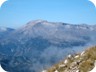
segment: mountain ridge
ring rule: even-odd
[[[87,47],[91,46],[96,44],[96,28],[95,26],[85,25],[73,25],[65,23],[59,22],[50,22],[43,20],[45,21],[39,20],[34,20],[36,21],[31,21],[29,22],[25,25],[13,31],[6,35],[6,37],[2,38],[2,41],[0,38],[0,55],[2,58],[0,59],[3,63],[5,68],[10,72],[23,72],[25,69],[25,72],[39,72],[46,68],[48,68],[54,64],[62,60],[69,54],[74,54],[81,51]],[[7,65],[6,62],[6,61],[8,61]],[[92,30],[91,28],[92,26]]]

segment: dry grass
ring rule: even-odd
[[[84,55],[78,54],[79,57],[77,58],[75,58],[76,55],[71,58],[70,59],[66,58],[68,61],[68,63],[66,64],[64,64],[64,61],[60,62],[61,63],[56,64],[47,70],[47,72],[55,72],[53,71],[58,70],[58,72],[65,72],[67,70],[71,70],[72,66],[71,68],[72,64],[74,64],[74,62],[76,62],[81,61],[76,65],[74,66],[77,67],[80,71],[81,72],[87,72],[94,68],[94,63],[96,59],[96,46],[93,47],[89,48],[86,50],[85,51]],[[60,67],[61,64],[62,66],[62,64],[66,65],[64,67]]]

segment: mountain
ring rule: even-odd
[[[59,22],[49,22],[45,20],[34,20],[29,22],[25,25],[17,29],[16,29],[8,34],[4,34],[7,36],[1,39],[3,40],[0,40],[0,58],[2,65],[4,69],[9,71],[10,72],[39,72],[46,68],[47,68],[60,61],[61,60],[62,60],[69,54],[74,54],[78,52],[80,52],[85,49],[85,47],[91,46],[96,44],[96,25],[92,25],[82,24],[78,25],[65,23]]]
[[[66,57],[65,60],[57,64],[56,64],[50,68],[47,70],[49,71],[45,70],[42,72],[46,71],[44,72],[95,72],[96,70],[96,46],[94,47],[89,48],[81,53],[80,53],[73,55],[68,55],[67,59]]]
[[[11,28],[1,27],[0,28],[0,39],[1,39],[7,36],[7,34],[8,34],[13,31],[15,30]]]

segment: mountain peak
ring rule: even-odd
[[[2,32],[9,31],[13,31],[15,29],[4,27],[0,27],[0,31]]]
[[[27,23],[28,24],[32,23],[31,24],[33,23],[35,24],[39,23],[48,22],[47,20],[37,19],[38,20],[33,20]]]
[[[47,22],[47,20],[39,19],[35,20],[33,21],[35,22]]]
[[[46,20],[39,19],[30,21],[25,25],[23,26],[26,27],[33,27],[35,25],[44,23],[48,23],[48,21]]]
[[[0,27],[0,31],[6,31],[8,29],[5,27]]]

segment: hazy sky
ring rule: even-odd
[[[0,9],[0,26],[11,27],[16,28],[21,26],[25,24],[29,21],[31,20],[42,19],[55,22],[62,22],[76,24],[80,24],[84,23],[89,24],[96,24],[96,9],[94,5],[90,2],[87,0],[8,0],[8,1],[4,3],[2,7]]]

